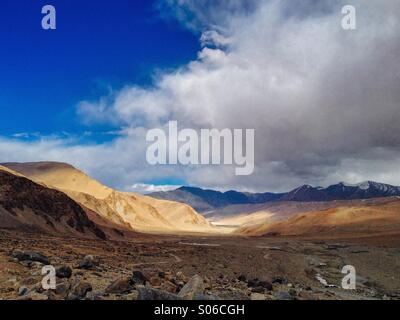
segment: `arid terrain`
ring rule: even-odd
[[[2,232],[0,236],[0,299],[179,299],[183,297],[191,299],[359,299],[400,299],[400,237],[383,237],[363,239],[335,240],[216,237],[196,237],[137,235],[128,241],[104,241],[73,238],[50,237],[39,235]],[[41,286],[43,261],[37,262],[34,256],[21,261],[21,251],[30,251],[44,255],[57,270],[57,289],[44,291]],[[345,290],[340,287],[343,276],[341,270],[344,265],[353,265],[357,272],[357,290]],[[187,295],[176,295],[185,290]]]
[[[250,299],[254,300],[363,299],[400,299],[400,201],[397,196],[372,199],[314,202],[283,201],[264,204],[246,205],[247,211],[240,207],[220,209],[221,215],[208,219],[186,204],[169,200],[162,200],[133,193],[120,192],[106,187],[68,164],[45,163],[6,164],[0,168],[0,299],[46,300],[111,299],[137,300],[180,299]],[[343,288],[342,281],[346,274],[341,271],[346,266],[353,266],[356,272],[356,289]],[[41,273],[44,266],[53,266],[56,273],[55,287],[45,288],[42,282],[45,275]]]

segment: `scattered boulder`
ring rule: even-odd
[[[94,268],[97,264],[95,261],[93,256],[92,255],[88,255],[83,258],[83,259],[80,263],[78,267],[78,268],[83,269],[89,270]]]
[[[57,300],[58,298],[54,292],[55,291],[49,290],[46,291],[42,293],[48,297],[48,300]]]
[[[56,286],[55,293],[58,295],[64,296],[67,295],[68,291],[71,287],[70,283],[66,282],[61,282],[63,283],[58,283]]]
[[[45,265],[50,265],[50,261],[49,258],[39,253],[32,251],[13,250],[12,257],[18,260],[19,261],[25,261],[32,262],[34,261],[42,263]]]
[[[287,292],[285,291],[278,291],[278,292],[274,294],[275,299],[280,300],[294,300],[293,296]]]
[[[115,294],[120,294],[129,293],[132,289],[131,283],[131,279],[127,278],[120,278],[122,279],[118,279],[113,282],[107,287],[105,291],[106,293]]]
[[[247,282],[248,287],[253,288],[253,287],[257,287],[259,282],[259,279],[255,278],[256,279],[249,279]]]
[[[241,274],[238,278],[239,281],[246,282],[247,279],[245,275]]]
[[[142,286],[138,288],[138,295],[137,300],[181,300],[181,298],[177,295],[161,290]]]
[[[288,280],[286,278],[280,277],[276,277],[272,279],[272,283],[275,284],[282,284],[284,285],[288,283]]]
[[[61,266],[57,268],[56,269],[56,276],[59,278],[67,278],[69,279],[72,275],[72,269],[68,266]]]
[[[149,281],[149,280],[141,271],[137,271],[137,270],[133,272],[131,279],[132,282],[137,285],[145,285],[147,281],[148,283]]]
[[[27,287],[23,286],[21,287],[19,287],[18,290],[18,294],[19,296],[23,296],[26,295],[29,291],[29,289]]]
[[[27,294],[19,298],[18,300],[48,300],[48,296],[40,293],[34,292],[36,291],[32,291]]]
[[[255,287],[254,287],[250,290],[254,293],[264,293],[265,291],[265,289],[263,287],[259,286]]]
[[[83,281],[79,281],[78,283],[74,285],[71,292],[72,294],[73,295],[79,298],[84,298],[88,292],[92,291],[92,286],[90,283]]]
[[[198,275],[194,275],[190,280],[180,291],[178,294],[178,296],[184,299],[190,300],[194,299],[195,295],[204,293],[204,282],[202,278]]]
[[[88,292],[86,296],[85,300],[90,300],[97,301],[104,300],[103,293],[99,291],[97,292],[90,291],[92,292]]]
[[[259,281],[258,286],[259,286],[269,291],[273,290],[273,287],[271,283],[267,281]]]
[[[67,297],[66,296],[66,300],[71,301],[81,300],[80,299],[80,298],[72,293],[69,293]]]
[[[248,279],[247,286],[253,289],[252,291],[255,292],[264,292],[264,290],[268,290],[269,291],[273,290],[273,287],[271,283],[267,281],[257,279],[257,278],[249,280]]]

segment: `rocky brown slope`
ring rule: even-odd
[[[19,230],[30,232],[44,232],[53,235],[67,234],[71,235],[89,237],[106,238],[104,232],[94,223],[90,220],[82,207],[77,203],[62,192],[45,187],[30,180],[25,177],[5,168],[0,166],[0,228],[4,229]]]

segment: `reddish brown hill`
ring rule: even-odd
[[[390,198],[384,202],[378,200],[376,204],[348,206],[341,205],[335,208],[331,208],[320,211],[305,212],[291,217],[285,220],[268,222],[239,228],[235,233],[249,235],[311,236],[316,237],[330,237],[334,238],[351,237],[400,234],[400,200],[396,198]]]

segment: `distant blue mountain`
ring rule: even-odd
[[[371,181],[367,181],[359,184],[347,184],[343,182],[325,188],[317,187],[313,187],[308,185],[304,185],[289,192],[283,196],[280,200],[285,201],[322,201],[343,200],[366,199],[383,197],[396,196],[400,196],[400,187],[390,185]]]
[[[400,196],[400,187],[390,185],[371,181],[367,181],[359,184],[347,184],[343,182],[324,188],[305,185],[299,187],[287,193],[270,193],[272,192],[258,193],[239,192],[233,190],[224,192],[184,186],[172,191],[151,193],[150,196],[161,199],[183,202],[190,205],[199,212],[204,212],[231,205],[242,204],[257,204],[275,201],[299,201],[303,202],[318,201],[347,200],[377,198],[381,197]]]
[[[156,198],[183,202],[188,204],[198,211],[202,212],[231,205],[237,204],[264,203],[270,201],[278,200],[285,194],[271,193],[247,193],[235,191],[233,190],[225,192],[221,192],[213,190],[209,190],[193,187],[188,187],[184,186],[172,191],[153,193],[149,195]]]

